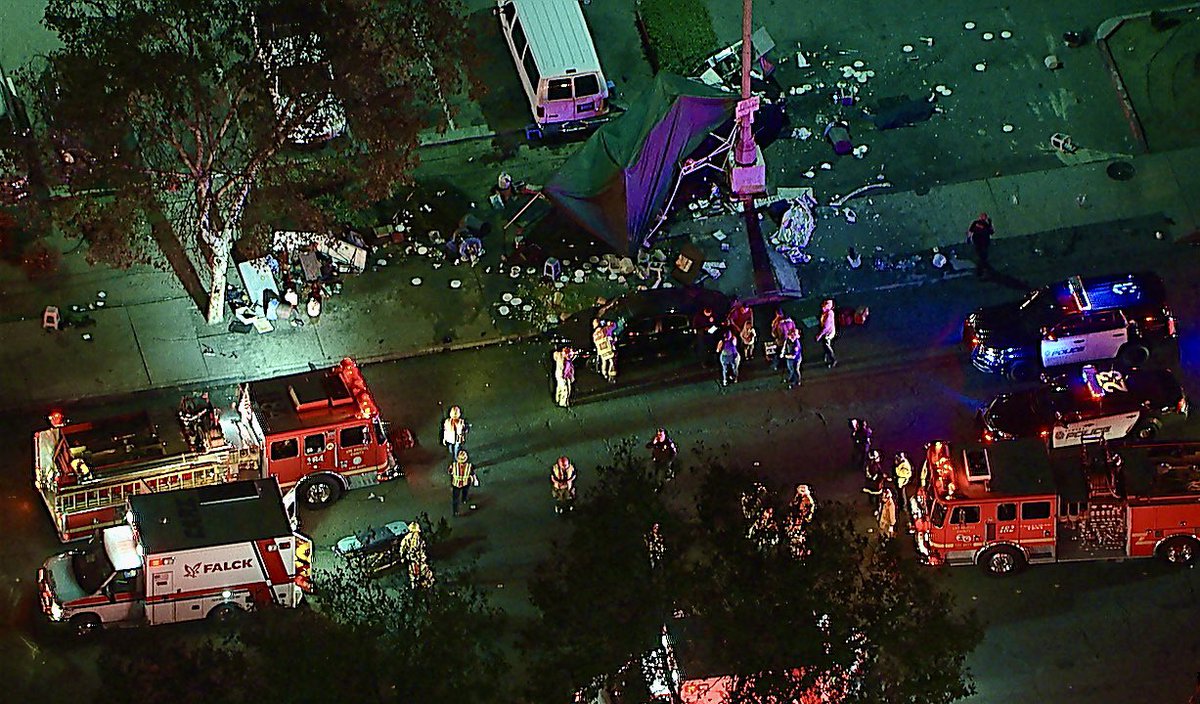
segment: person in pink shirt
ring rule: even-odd
[[[832,342],[836,335],[836,314],[834,308],[834,300],[828,298],[823,302],[820,320],[820,330],[815,339],[823,345],[824,359],[829,369],[836,367],[838,362],[832,346]]]

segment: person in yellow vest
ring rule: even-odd
[[[551,468],[550,477],[552,488],[552,495],[555,501],[555,512],[560,514],[571,511],[576,496],[575,483],[577,472],[570,460],[565,456],[561,456]]]
[[[459,510],[460,504],[466,504],[468,500],[469,490],[473,483],[477,481],[473,465],[469,462],[468,453],[464,450],[460,450],[457,455],[455,461],[450,464],[448,470],[451,478],[452,490],[452,508],[454,516],[459,516]]]
[[[896,501],[898,510],[902,513],[907,513],[908,509],[907,505],[909,492],[907,488],[913,477],[913,469],[910,462],[904,452],[899,452],[895,455],[893,471],[897,492]]]

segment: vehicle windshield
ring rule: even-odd
[[[72,570],[78,584],[86,594],[96,594],[115,571],[114,567],[106,553],[103,540],[99,538],[93,538],[84,549],[72,554]]]
[[[934,526],[941,529],[945,524],[947,513],[946,505],[940,502],[935,502],[931,512],[931,521]]]

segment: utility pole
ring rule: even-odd
[[[751,66],[755,58],[752,40],[752,0],[742,0],[742,50],[741,97],[736,110],[738,135],[734,150],[734,161],[731,172],[731,186],[735,195],[741,199],[747,237],[754,274],[756,293],[762,295],[778,290],[778,283],[762,235],[754,205],[754,196],[765,192],[765,164],[754,141],[753,126],[754,112],[759,108],[759,99],[751,94]]]

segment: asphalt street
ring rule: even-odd
[[[321,545],[320,561],[334,559],[327,547],[350,532],[427,512],[435,521],[450,514],[445,454],[435,434],[447,405],[460,405],[473,428],[468,447],[481,470],[474,511],[451,524],[454,530],[434,568],[472,566],[499,606],[516,618],[530,614],[524,585],[563,524],[553,514],[547,475],[552,460],[565,453],[581,468],[580,491],[587,493],[589,473],[625,437],[644,444],[655,427],[666,426],[682,447],[681,492],[691,480],[687,465],[710,453],[759,470],[781,485],[801,481],[813,484],[819,498],[859,501],[860,476],[845,469],[849,451],[845,418],[861,415],[872,420],[880,449],[916,451],[931,438],[969,439],[976,407],[1009,383],[977,373],[960,357],[958,327],[963,314],[977,305],[1015,297],[1023,281],[1039,283],[1069,270],[1089,273],[1122,268],[1120,247],[1102,245],[1113,233],[1100,228],[1078,235],[1071,252],[1052,259],[1021,251],[1028,243],[1014,241],[998,263],[1009,285],[960,277],[913,287],[860,294],[874,312],[867,327],[846,329],[838,341],[843,364],[831,371],[810,363],[801,389],[788,392],[761,359],[749,362],[741,383],[722,390],[713,372],[683,362],[639,371],[630,360],[616,389],[582,380],[580,402],[568,412],[553,406],[543,364],[546,348],[535,342],[426,357],[372,366],[366,371],[388,419],[416,430],[421,446],[405,453],[406,480],[350,494],[331,510],[304,515],[304,527]],[[942,577],[961,605],[975,608],[988,625],[986,640],[970,660],[981,693],[971,701],[1131,702],[1183,700],[1197,659],[1194,624],[1197,571],[1172,572],[1152,563],[1136,562],[1042,566],[1009,580],[989,580],[970,568],[947,569]],[[8,537],[0,570],[6,588],[0,610],[0,662],[18,664],[21,679],[51,677],[88,690],[90,655],[95,647],[119,647],[120,633],[88,646],[67,646],[46,631],[36,610],[31,578],[39,562],[58,548],[44,510],[31,487],[30,435],[39,418],[10,416],[2,420],[0,486],[7,510],[0,514],[0,527]],[[1200,313],[1192,277],[1197,251],[1165,244],[1142,262],[1167,278],[1181,326],[1181,346],[1192,347],[1200,331]],[[178,402],[170,391],[122,399],[104,409]],[[1195,391],[1197,369],[1184,367],[1184,385]],[[1138,639],[1138,657],[1113,656],[1127,651],[1133,633]],[[1158,360],[1173,367],[1174,349]]]

